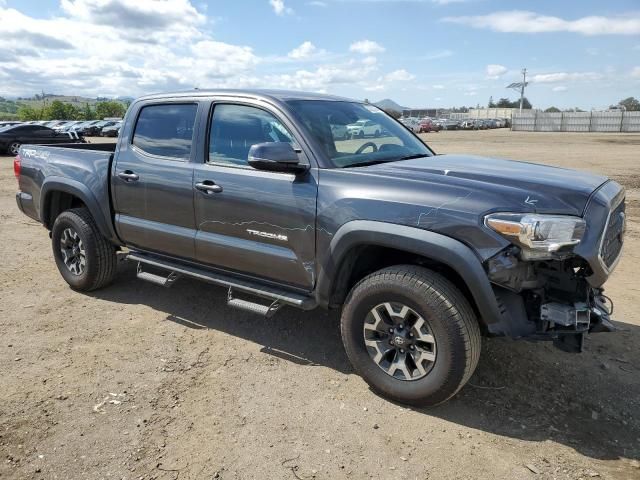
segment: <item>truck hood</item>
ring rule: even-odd
[[[489,158],[469,155],[438,155],[418,159],[386,163],[363,168],[370,172],[383,175],[389,178],[404,179],[410,182],[421,182],[454,188],[460,194],[464,193],[473,204],[472,210],[477,212],[502,209],[517,211],[533,211],[541,213],[551,213],[581,215],[591,194],[608,179],[605,177],[584,172],[524,162]]]

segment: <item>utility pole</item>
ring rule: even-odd
[[[526,81],[527,69],[523,68],[521,72],[523,76],[523,81],[521,82],[512,83],[506,87],[520,92],[520,98],[519,111],[522,112],[523,106],[525,87],[528,86],[528,82]]]
[[[522,113],[524,96],[525,86],[527,85],[526,78],[527,70],[525,67],[522,71],[523,77],[523,81],[521,87],[521,92],[519,110]]]

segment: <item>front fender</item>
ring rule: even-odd
[[[456,272],[466,283],[484,323],[491,324],[500,322],[501,316],[494,292],[480,260],[471,249],[459,241],[441,234],[412,227],[373,221],[356,220],[344,224],[333,237],[326,257],[320,266],[318,281],[318,300],[321,305],[328,305],[336,278],[341,264],[350,250],[357,246],[371,245],[391,248],[408,252],[445,264]]]
[[[52,219],[48,218],[50,211],[48,204],[51,200],[51,194],[57,191],[64,192],[75,196],[81,200],[88,208],[102,235],[106,238],[115,243],[119,243],[118,239],[112,224],[110,218],[106,217],[97,199],[87,186],[75,180],[63,177],[49,176],[44,181],[41,188],[39,211],[41,222],[45,225],[49,225]]]

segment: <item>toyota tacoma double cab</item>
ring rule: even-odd
[[[625,229],[625,191],[618,183],[598,175],[521,162],[462,155],[437,155],[410,130],[372,105],[337,97],[284,91],[201,90],[141,97],[129,107],[116,144],[22,146],[13,164],[20,188],[16,196],[19,209],[49,229],[55,263],[65,281],[79,292],[102,288],[115,279],[118,259],[136,262],[138,278],[168,287],[181,277],[190,277],[228,288],[228,306],[270,317],[282,307],[341,309],[341,333],[347,355],[355,369],[377,393],[406,404],[434,405],[448,400],[465,385],[479,362],[482,336],[507,336],[515,339],[550,340],[566,351],[580,352],[586,333],[612,331],[611,303],[602,287],[620,259]],[[379,136],[360,138],[335,137],[336,127],[369,122],[380,126]]]

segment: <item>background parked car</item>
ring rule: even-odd
[[[418,124],[417,133],[423,133],[434,132],[432,131],[438,132],[439,128],[433,123],[431,119],[422,119]]]
[[[75,125],[76,125],[82,122],[80,121],[66,121],[60,123],[56,125],[53,129],[59,132],[65,132]]]
[[[91,127],[95,125],[101,121],[99,120],[89,120],[91,121],[86,121],[72,127],[71,130],[79,134],[80,135],[87,135],[86,131]]]
[[[122,125],[121,121],[112,125],[103,127],[100,133],[100,136],[107,137],[115,137],[119,136],[120,129]]]
[[[378,137],[382,134],[382,129],[380,125],[370,120],[360,120],[352,124],[347,125],[348,131],[351,137],[358,137],[362,138],[368,136]]]
[[[21,144],[44,144],[67,143],[84,143],[84,139],[81,137],[76,138],[68,133],[60,133],[50,128],[39,125],[16,125],[0,128],[0,151],[6,152],[17,156]]]
[[[84,131],[84,136],[99,136],[102,128],[113,125],[117,122],[115,121],[107,121],[103,120],[96,123],[88,127]]]
[[[451,119],[449,119],[443,118],[445,119],[440,119],[436,121],[436,125],[440,126],[442,130],[455,130],[459,129],[459,121]]]

